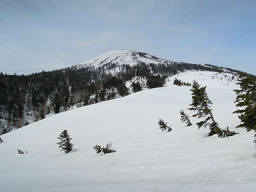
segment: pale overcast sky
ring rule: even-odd
[[[127,49],[147,52],[159,57],[175,61],[182,61],[194,63],[205,63],[238,69],[256,74],[255,62],[256,58],[256,0],[250,0],[125,0],[0,0],[0,72],[9,73],[26,74],[66,67],[83,62],[111,49]]]

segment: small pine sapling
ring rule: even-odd
[[[100,145],[96,145],[93,147],[97,154],[101,153],[102,151],[102,147]]]
[[[165,122],[161,119],[160,118],[158,122],[159,128],[162,132],[163,131],[169,132],[172,131],[172,128],[168,126],[166,122]]]
[[[188,115],[183,111],[185,110],[181,110],[180,112],[181,120],[184,124],[185,123],[186,126],[191,126],[192,124],[190,120]]]
[[[24,154],[24,151],[23,151],[19,149],[18,150],[18,154]]]
[[[72,138],[69,135],[67,131],[68,130],[63,130],[59,136],[58,139],[61,141],[57,143],[60,149],[66,153],[68,153],[72,150],[73,146],[73,144],[71,142]]]
[[[112,153],[116,152],[116,151],[112,149],[112,145],[113,144],[109,143],[104,147],[103,145],[103,147],[99,145],[96,145],[93,147],[97,154],[103,154]]]

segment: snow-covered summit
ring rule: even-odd
[[[119,50],[112,50],[104,53],[100,55],[95,58],[85,62],[83,62],[78,66],[81,67],[90,66],[95,68],[104,66],[110,63],[118,65],[118,66],[123,65],[128,65],[133,66],[139,64],[137,63],[153,64],[170,63],[170,61],[163,59],[161,59],[146,53],[129,50],[121,49]]]

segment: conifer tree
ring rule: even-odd
[[[183,111],[185,110],[181,110],[180,113],[182,123],[183,121],[186,125],[187,126],[191,126],[192,124],[190,120],[188,115]]]
[[[44,119],[45,117],[45,111],[43,106],[41,106],[40,109],[39,113],[40,119]]]
[[[61,106],[61,102],[60,95],[57,93],[56,93],[53,99],[53,108],[55,113],[59,113],[60,111]]]
[[[61,141],[56,144],[58,144],[60,149],[66,153],[68,153],[72,150],[73,146],[73,144],[71,142],[72,138],[69,135],[67,131],[68,130],[63,130],[59,136],[58,139]]]
[[[237,83],[240,87],[240,89],[235,90],[235,91],[237,95],[235,102],[237,107],[239,107],[240,108],[233,113],[235,113],[239,114],[239,117],[241,121],[241,124],[236,127],[240,128],[238,127],[243,127],[247,129],[248,131],[252,130],[256,130],[256,80],[253,76],[242,74],[241,74],[239,78]]]
[[[142,90],[141,84],[138,82],[135,83],[134,81],[131,85],[132,89],[133,92],[137,92]]]
[[[256,143],[256,78],[253,76],[245,74],[240,74],[240,76],[237,83],[240,87],[241,88],[234,91],[237,95],[237,96],[235,101],[236,105],[239,109],[233,112],[239,114],[239,119],[241,120],[241,124],[240,124],[236,127],[240,128],[241,127],[247,129],[247,131],[249,131],[254,130],[255,134],[255,138],[254,142]]]
[[[119,95],[123,97],[124,96],[128,95],[129,94],[128,89],[123,82],[122,84],[118,85],[117,90]]]
[[[212,103],[208,96],[206,92],[206,87],[202,87],[195,81],[194,80],[191,91],[192,93],[192,102],[190,106],[189,110],[195,111],[195,114],[191,116],[196,117],[202,119],[203,117],[203,120],[199,121],[197,124],[198,128],[204,127],[208,127],[210,129],[210,133],[207,135],[211,136],[215,134],[219,135],[218,136],[222,135],[221,130],[218,126],[218,124],[215,120],[213,116],[211,107]]]
[[[159,128],[161,131],[165,131],[168,132],[172,131],[172,128],[168,126],[166,122],[165,122],[161,119],[159,119],[158,124],[159,124]]]
[[[84,103],[83,104],[84,106],[89,105],[89,98],[91,98],[87,95],[85,95],[84,98]]]

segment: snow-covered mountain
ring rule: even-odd
[[[235,78],[230,73],[202,72],[185,72],[169,78],[165,87],[145,90],[128,96],[83,107],[58,114],[36,122],[25,127],[1,136],[4,141],[0,146],[0,189],[4,192],[48,192],[52,191],[79,192],[85,191],[102,192],[106,191],[119,192],[167,191],[184,192],[224,192],[228,191],[237,192],[254,192],[256,188],[255,179],[256,175],[255,170],[256,169],[253,140],[253,133],[234,128],[240,122],[235,114],[231,113],[235,110],[234,100],[235,96],[233,90],[237,87]],[[207,85],[207,91],[213,103],[213,113],[221,128],[229,126],[231,130],[236,130],[240,134],[230,137],[221,139],[216,136],[207,137],[208,130],[197,128],[193,119],[193,127],[186,127],[180,121],[179,110],[187,108],[191,102],[190,87],[173,85],[173,81],[176,77],[190,83],[195,79],[202,85]],[[75,148],[71,153],[65,154],[59,151],[56,143],[58,134],[66,128],[71,136]],[[97,144],[104,145],[109,142],[113,142],[113,148],[118,152],[99,156],[92,147]],[[166,121],[174,129],[168,133],[160,131],[157,123],[160,118]],[[17,148],[29,152],[21,156],[17,153]]]
[[[196,70],[197,71],[205,71],[226,72],[233,73],[233,71],[214,66],[178,62],[174,62],[158,58],[149,54],[141,52],[128,50],[111,50],[91,60],[81,64],[58,70],[23,76],[10,76],[12,75],[3,76],[0,80],[0,90],[2,90],[0,96],[0,135],[17,128],[23,127],[25,125],[52,114],[72,109],[73,107],[90,104],[115,98],[135,92],[134,87],[130,86],[136,84],[139,89],[158,87],[163,86],[166,77],[173,76],[179,72]],[[88,98],[86,102],[84,98]],[[111,77],[117,77],[116,79]]]
[[[91,60],[83,62],[78,66],[81,67],[86,67],[88,66],[97,68],[98,67],[102,67],[109,64],[115,64],[118,66],[123,65],[127,65],[134,66],[140,63],[151,64],[156,64],[173,63],[169,61],[164,59],[161,59],[146,53],[129,50],[121,49],[119,50],[112,50],[104,53]]]

